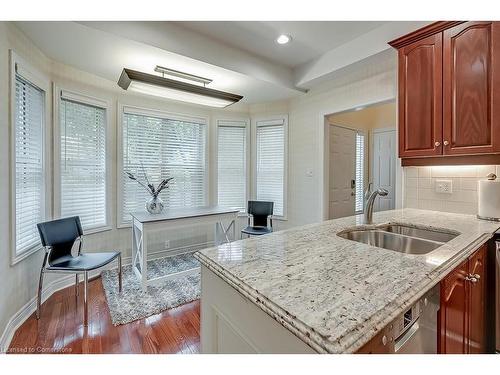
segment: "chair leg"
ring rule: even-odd
[[[36,318],[40,320],[41,304],[42,290],[43,284],[44,270],[43,266],[40,271],[39,281],[37,297],[37,303]]]
[[[79,276],[77,272],[75,275],[75,295],[78,296],[79,294]]]
[[[87,327],[88,325],[88,271],[85,271],[84,274],[84,327]]]
[[[123,292],[122,291],[122,262],[121,253],[118,257],[118,267],[119,289],[119,293]]]

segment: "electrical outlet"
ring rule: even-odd
[[[436,180],[435,186],[435,190],[437,193],[452,194],[452,180]]]
[[[170,241],[168,240],[167,239],[164,243],[164,249],[169,249],[170,247]]]

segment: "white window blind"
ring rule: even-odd
[[[364,134],[357,132],[356,135],[356,155],[355,178],[355,209],[356,213],[362,213],[364,209],[364,171],[365,167],[364,163],[365,155],[365,138]]]
[[[206,172],[205,161],[205,149],[206,127],[203,119],[163,118],[151,115],[124,112],[123,118],[123,171],[121,171],[123,182],[122,223],[131,222],[130,212],[145,210],[145,203],[151,196],[137,182],[129,179],[123,172],[127,171],[144,180],[144,169],[150,180],[156,185],[164,178],[173,177],[169,187],[160,193],[160,197],[164,202],[166,208],[205,206],[205,176]]]
[[[246,156],[247,150],[247,129],[245,121],[218,121],[218,159],[217,163],[218,167],[218,204],[229,208],[238,209],[243,213],[246,208],[246,204],[247,196],[246,192],[247,180]]]
[[[61,175],[61,217],[79,216],[83,227],[86,230],[107,226],[106,171],[106,109],[67,99],[62,95],[60,103],[60,129],[61,163],[60,167]]]
[[[281,216],[284,214],[284,190],[285,164],[285,129],[283,120],[277,120],[275,121],[257,121],[256,136],[256,196],[257,200],[270,201],[274,202],[274,215]]]
[[[16,73],[15,82],[15,107],[14,111],[15,143],[15,231],[16,255],[22,254],[40,246],[40,242],[36,224],[44,220],[45,212],[43,150],[44,99],[45,93]]]

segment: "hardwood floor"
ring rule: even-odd
[[[83,328],[83,283],[77,302],[74,287],[69,287],[53,294],[42,306],[40,321],[33,313],[15,333],[9,348],[9,353],[173,353],[199,353],[200,347],[199,333],[200,329],[200,302],[196,301],[168,310],[156,315],[116,327],[112,324],[100,276],[89,283],[89,324],[87,328]]]

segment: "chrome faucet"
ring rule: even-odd
[[[377,195],[383,196],[387,196],[388,195],[388,191],[386,189],[380,188],[371,193],[367,200],[365,205],[364,216],[364,223],[367,224],[372,224],[373,208],[374,202]]]

